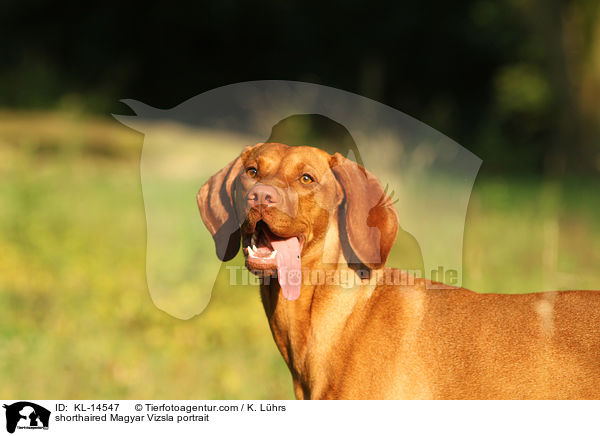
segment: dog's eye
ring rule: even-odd
[[[314,179],[308,174],[303,174],[300,178],[300,182],[305,185],[314,182]]]
[[[253,178],[256,177],[257,173],[257,169],[253,167],[250,167],[246,169],[246,173],[249,177]]]

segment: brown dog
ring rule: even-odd
[[[600,398],[600,293],[591,291],[548,292],[519,295],[478,294],[462,288],[430,289],[432,284],[383,267],[398,231],[398,216],[377,179],[357,164],[337,154],[332,156],[314,147],[293,147],[267,142],[246,148],[242,155],[212,177],[198,192],[198,202],[202,218],[215,240],[218,257],[226,262],[238,253],[241,241],[248,269],[262,276],[261,296],[274,338],[291,372],[297,399],[580,399]],[[341,276],[355,279],[349,290],[338,285]]]

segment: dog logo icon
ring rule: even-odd
[[[48,429],[50,416],[51,412],[45,408],[34,403],[25,401],[21,401],[8,405],[2,405],[6,410],[6,428],[9,433],[14,433],[16,429]]]

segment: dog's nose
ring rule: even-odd
[[[268,185],[260,184],[256,184],[248,193],[247,201],[249,207],[253,208],[257,208],[260,210],[266,207],[277,205],[280,201],[280,197],[277,191],[274,187]]]

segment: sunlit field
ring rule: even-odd
[[[174,318],[155,307],[147,290],[145,272],[146,228],[139,167],[143,136],[111,120],[88,119],[70,114],[0,113],[0,398],[108,398],[237,399],[241,398],[280,399],[293,398],[291,378],[272,340],[256,287],[228,286],[225,272],[220,276],[206,311],[187,321]],[[531,177],[487,177],[483,171],[477,180],[467,215],[464,251],[464,286],[483,291],[512,291],[568,288],[570,283],[600,289],[600,181],[587,179],[547,180]]]

